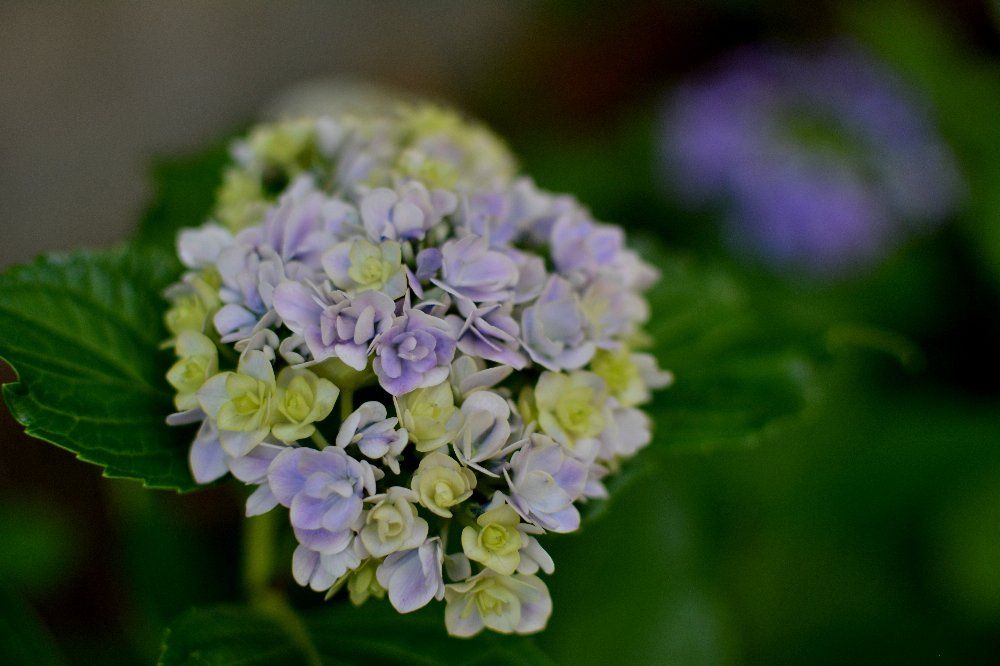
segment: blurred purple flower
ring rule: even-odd
[[[177,254],[184,266],[190,269],[202,269],[208,267],[214,267],[222,251],[231,245],[234,239],[230,231],[216,224],[209,223],[201,227],[184,229],[178,234],[177,245]]]
[[[366,555],[363,547],[357,537],[353,537],[347,547],[335,553],[321,553],[300,544],[293,553],[292,564],[293,576],[297,583],[303,586],[307,586],[318,592],[327,590],[335,584],[337,580],[349,571],[358,567]]]
[[[689,204],[721,203],[727,215],[727,233],[737,246],[776,266],[803,270],[820,275],[845,274],[878,260],[911,233],[931,228],[954,209],[964,189],[953,156],[936,134],[926,108],[893,72],[855,47],[839,43],[812,57],[751,48],[734,54],[709,76],[683,86],[664,111],[663,153],[675,188]]]
[[[553,205],[553,195],[539,191],[530,178],[521,178],[504,190],[479,193],[467,196],[456,212],[457,221],[469,232],[475,235],[487,238],[491,246],[497,248],[506,248],[515,242],[541,218],[548,218],[559,209]],[[546,222],[551,225],[551,219]]]
[[[246,455],[235,458],[228,458],[228,465],[233,476],[249,485],[256,485],[256,489],[248,498],[246,504],[246,513],[248,517],[265,513],[277,506],[278,502],[271,491],[267,476],[270,464],[286,447],[280,444],[264,442],[250,450]]]
[[[504,253],[513,260],[518,269],[518,281],[514,288],[514,292],[511,300],[516,306],[529,302],[537,297],[544,287],[548,277],[548,273],[543,259],[536,255],[521,251],[515,248],[505,248]]]
[[[442,262],[442,255],[440,250],[432,247],[421,250],[416,257],[416,268],[415,277],[420,281],[425,281],[435,276],[441,268]]]
[[[302,264],[317,272],[321,270],[321,254],[337,238],[333,231],[341,226],[341,219],[344,215],[344,204],[317,189],[311,179],[303,178],[292,185],[291,189],[267,212],[263,225],[253,226],[239,233],[236,240],[258,249],[267,247],[280,257],[285,264]]]

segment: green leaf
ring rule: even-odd
[[[647,256],[662,271],[661,279],[648,295],[652,317],[647,329],[660,365],[676,375],[673,386],[655,393],[654,402],[646,408],[655,421],[653,451],[709,451],[720,447],[753,445],[777,427],[804,413],[818,394],[819,340],[813,331],[799,329],[782,318],[781,308],[768,307],[730,273],[718,266],[698,264],[686,258],[665,254],[654,245],[645,246]]]
[[[115,250],[51,255],[24,266],[15,267],[0,275],[0,357],[11,363],[19,381],[2,386],[4,399],[15,418],[24,425],[28,434],[74,452],[79,459],[105,467],[105,476],[140,480],[149,487],[185,490],[195,487],[186,462],[191,430],[165,426],[164,419],[172,410],[171,393],[163,375],[170,362],[169,354],[158,347],[167,335],[161,320],[165,305],[160,292],[176,276],[170,256],[153,250]]]
[[[579,507],[583,524],[588,525],[603,519],[616,504],[624,490],[642,481],[655,477],[658,472],[662,471],[657,461],[647,452],[642,452],[635,458],[625,462],[621,469],[616,471],[603,482],[608,494],[607,499],[588,501]]]
[[[159,662],[162,666],[185,664],[305,664],[309,663],[306,654],[286,633],[279,623],[264,613],[238,606],[191,610],[180,617],[165,632]]]
[[[666,253],[655,239],[640,237],[635,244],[645,258],[661,271],[661,280],[647,293],[651,314],[647,329],[652,341],[652,351],[663,368],[675,373],[674,385],[654,392],[653,403],[642,407],[654,421],[653,442],[605,482],[610,498],[583,504],[580,514],[588,524],[603,518],[625,490],[640,481],[662,474],[662,455],[752,446],[805,416],[819,397],[824,337],[816,327],[795,323],[783,312],[789,302],[754,298],[754,292],[723,267],[695,262],[689,257]]]
[[[186,157],[161,160],[153,167],[153,178],[155,193],[153,202],[140,222],[133,239],[137,245],[153,247],[173,251],[177,233],[183,228],[198,226],[206,221],[214,205],[215,193],[221,182],[224,168],[229,160],[227,139],[197,154]]]
[[[159,294],[181,271],[173,247],[180,228],[199,225],[208,218],[227,158],[228,140],[190,157],[160,161],[153,169],[155,199],[139,225],[129,248],[113,251],[51,256],[0,275],[0,358],[6,359],[19,375],[19,382],[3,386],[4,400],[28,433],[74,452],[82,460],[104,466],[106,476],[140,480],[149,487],[188,490],[195,486],[187,467],[186,457],[191,435],[190,429],[168,428],[162,419],[173,410],[164,375],[171,359],[158,346],[167,336],[161,322],[166,305]]]
[[[370,601],[359,609],[343,603],[299,614],[283,611],[271,611],[235,606],[191,610],[174,622],[166,631],[159,663],[163,666],[187,664],[363,664],[539,664],[551,663],[530,638],[501,636],[485,633],[471,640],[449,638],[445,632],[441,604],[407,615],[399,615],[385,602]]]

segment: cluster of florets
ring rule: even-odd
[[[554,564],[536,537],[548,532],[568,533],[580,527],[579,502],[607,496],[602,480],[650,440],[650,419],[638,407],[670,379],[649,355],[635,351],[648,310],[641,293],[654,282],[655,272],[624,246],[621,229],[595,222],[573,198],[541,192],[530,180],[515,178],[512,157],[489,132],[438,109],[417,107],[377,118],[322,118],[262,125],[236,145],[212,221],[179,235],[179,257],[189,271],[166,295],[173,305],[165,316],[178,359],[167,375],[177,394],[172,424],[201,422],[189,456],[195,480],[207,483],[229,473],[255,488],[247,502],[247,516],[286,507],[298,545],[291,564],[295,581],[330,595],[345,584],[354,603],[384,596],[403,614],[446,598],[446,625],[453,635],[471,636],[484,628],[525,634],[543,629],[551,610],[550,594],[537,572],[552,573]]]

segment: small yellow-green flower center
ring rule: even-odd
[[[304,378],[300,376],[291,380],[284,392],[280,406],[280,410],[284,417],[293,423],[302,423],[308,419],[316,398],[313,386]]]
[[[496,595],[489,589],[485,589],[476,594],[476,603],[481,615],[499,615],[504,613],[506,603],[500,596]]]
[[[588,387],[581,386],[569,390],[560,397],[556,405],[555,414],[561,426],[568,432],[577,437],[597,436],[603,428],[603,418],[598,410],[594,409],[594,399],[593,390]]]
[[[604,379],[611,393],[617,395],[623,393],[639,376],[638,369],[631,359],[627,349],[616,353],[603,351],[597,353],[592,363],[593,372]]]
[[[450,484],[442,480],[435,483],[433,491],[434,503],[441,507],[449,507],[455,503],[455,498],[454,491]]]
[[[503,548],[508,542],[508,534],[507,529],[503,526],[495,523],[491,523],[482,530],[479,536],[480,546],[485,549],[491,551],[497,551]]]
[[[405,527],[405,523],[400,514],[394,507],[382,507],[374,512],[374,519],[378,525],[378,531],[380,539],[384,541],[387,539],[393,538],[401,534]]]
[[[357,281],[363,284],[370,284],[382,281],[384,270],[384,263],[378,257],[368,257],[362,263],[358,270],[360,278]]]
[[[258,411],[262,403],[262,397],[260,393],[246,392],[232,399],[234,408],[238,414],[246,416],[252,415]]]
[[[192,393],[198,390],[205,381],[209,361],[208,357],[194,356],[179,360],[168,374],[168,379],[175,389],[182,393]]]
[[[310,405],[306,398],[299,391],[289,390],[286,394],[283,407],[283,412],[288,418],[294,422],[300,422],[305,420],[308,416],[310,409]]]
[[[607,315],[609,308],[609,299],[593,296],[589,298],[582,299],[581,303],[581,307],[588,320],[592,322],[599,322]]]
[[[442,417],[442,404],[428,400],[418,402],[413,408],[413,412],[415,416],[422,417],[437,421]]]
[[[401,156],[398,166],[406,173],[424,182],[428,187],[441,188],[452,188],[458,180],[459,172],[453,165],[438,159],[429,158],[422,154],[412,151],[408,151]]]

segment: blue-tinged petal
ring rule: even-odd
[[[246,504],[246,516],[249,517],[260,515],[269,511],[279,504],[276,498],[267,483],[258,486],[256,490],[248,497]]]
[[[290,521],[293,526],[303,529],[312,530],[318,529],[323,526],[324,515],[329,506],[329,501],[324,498],[318,498],[302,493],[297,493],[290,503]]]
[[[261,483],[266,481],[268,469],[272,461],[287,447],[266,443],[262,443],[253,449],[245,456],[229,459],[228,463],[231,473],[238,479],[246,483]]]
[[[301,490],[305,482],[305,477],[299,469],[298,462],[303,449],[288,448],[277,456],[271,464],[268,471],[268,482],[275,496],[282,505],[288,507],[297,493]]]
[[[245,432],[237,431],[221,430],[219,434],[220,438],[220,442],[227,455],[234,457],[239,457],[244,456],[265,439],[269,433],[269,428],[261,428],[261,429]]]
[[[379,583],[387,590],[390,601],[395,609],[401,613],[412,612],[426,605],[430,600],[443,594],[442,557],[439,541],[427,542],[415,549],[390,554],[379,567],[376,573]]]
[[[302,334],[310,325],[317,325],[323,309],[317,302],[314,292],[298,282],[287,281],[277,286],[273,295],[273,306],[288,328],[296,333]]]
[[[326,529],[331,530],[343,529],[353,524],[361,513],[363,506],[361,499],[355,495],[348,497],[337,497],[328,501],[326,512],[322,515],[320,524]]]
[[[228,471],[225,454],[219,442],[218,433],[210,421],[205,420],[199,430],[192,445],[189,455],[189,462],[193,477],[199,483],[208,483],[221,477]]]
[[[269,386],[273,386],[275,382],[275,377],[273,367],[267,356],[262,351],[250,349],[245,352],[240,359],[239,368],[240,373],[254,378],[264,383]]]
[[[297,540],[302,544],[321,553],[336,553],[345,549],[354,535],[349,529],[333,532],[323,529],[310,530],[294,527],[293,530]]]
[[[320,554],[316,551],[310,549],[300,544],[294,551],[292,561],[292,567],[293,577],[298,584],[302,586],[307,586],[311,579],[319,564]]]
[[[229,401],[229,397],[226,388],[226,380],[234,373],[225,372],[216,375],[208,379],[197,392],[197,397],[203,411],[213,419],[217,418],[219,412],[223,404]]]

